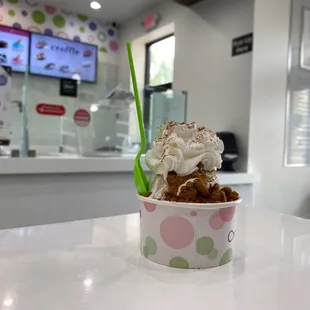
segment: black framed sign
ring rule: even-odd
[[[63,78],[61,79],[60,80],[60,96],[73,97],[77,98],[77,91],[78,87],[77,84],[77,80],[71,79],[67,79]]]
[[[233,57],[236,56],[251,52],[252,52],[253,48],[253,33],[250,33],[245,35],[232,39],[232,55]]]

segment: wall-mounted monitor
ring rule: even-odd
[[[29,44],[30,34],[28,31],[17,29],[12,28],[0,25],[0,65],[4,65],[12,67],[12,70],[18,72],[26,72],[26,65],[28,65],[29,55]]]
[[[35,74],[60,78],[78,78],[82,81],[92,83],[96,83],[97,79],[97,46],[44,35],[35,33],[32,33],[30,43],[30,67],[29,69],[31,74]]]

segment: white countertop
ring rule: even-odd
[[[94,158],[79,157],[75,156],[27,158],[0,158],[0,175],[21,175],[26,174],[31,175],[54,174],[94,173],[132,173],[134,165],[134,156],[127,156]],[[219,172],[220,183],[224,185],[251,184],[258,182],[259,178],[256,174],[248,173],[229,173]],[[149,170],[144,164],[145,171]]]
[[[87,309],[95,310],[110,309],[144,310],[173,309],[179,310],[200,309],[233,310],[286,310],[310,308],[309,290],[310,284],[310,221],[254,209],[240,207],[238,213],[238,225],[236,239],[235,257],[232,263],[217,268],[206,270],[181,270],[160,266],[146,260],[139,252],[139,215],[134,215],[84,221],[0,231],[0,308],[12,310],[47,310],[64,309],[68,310]]]

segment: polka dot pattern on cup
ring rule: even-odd
[[[207,255],[208,259],[213,260],[215,260],[218,256],[218,250],[215,248],[213,248],[211,252]]]
[[[211,216],[209,220],[209,224],[212,229],[214,230],[218,230],[222,229],[225,223],[221,218],[218,210],[211,215]]]
[[[233,252],[231,248],[229,249],[223,254],[221,259],[220,261],[220,265],[222,265],[226,264],[232,260]]]
[[[176,216],[171,216],[166,218],[161,222],[160,227],[160,233],[161,237],[165,244],[171,248],[176,249],[181,249],[185,248],[191,244],[194,238],[195,234],[194,228],[190,221],[182,217]]]
[[[156,204],[151,203],[147,202],[144,202],[144,206],[147,211],[150,212],[154,212],[156,209]]]
[[[147,237],[145,240],[143,248],[143,254],[147,259],[151,254],[151,256],[156,254],[157,250],[157,245],[154,239],[150,237]]]
[[[147,237],[145,240],[145,244],[148,248],[149,250],[149,254],[151,255],[155,255],[157,251],[157,245],[154,239],[150,237]]]
[[[210,237],[202,237],[197,240],[196,245],[197,253],[199,253],[201,255],[207,255],[211,253],[214,247],[214,242],[212,238]]]
[[[191,210],[190,215],[194,217],[197,216],[197,211],[192,211]]]
[[[225,222],[229,222],[233,219],[235,212],[236,207],[235,206],[231,206],[233,207],[223,208],[219,210],[219,215],[221,219]]]
[[[189,264],[187,260],[185,258],[179,257],[176,257],[172,258],[169,262],[169,266],[174,268],[178,268],[187,269],[189,268]]]

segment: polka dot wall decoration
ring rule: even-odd
[[[97,30],[97,26],[96,23],[92,22],[90,22],[89,25],[89,29],[92,31],[96,31]]]
[[[113,40],[114,41],[110,41],[109,46],[111,51],[116,52],[118,49],[118,43],[117,42]]]
[[[106,37],[107,38],[105,33],[102,31],[100,31],[99,33],[98,31],[97,38],[100,42],[102,42],[106,41]]]
[[[51,15],[55,14],[56,10],[56,8],[52,6],[46,5],[45,4],[45,9],[47,13]]]
[[[14,10],[10,9],[9,11],[8,9],[8,14],[10,17],[14,17],[16,15]]]
[[[84,22],[88,20],[88,17],[85,15],[81,14],[77,14],[77,18],[82,22]]]
[[[27,4],[32,7],[34,7],[38,5],[38,4],[39,3],[34,0],[25,0],[26,4]]]
[[[104,47],[100,47],[99,52],[102,53],[107,53],[107,49]]]
[[[12,4],[16,4],[20,1],[18,0],[7,0],[8,3]]]
[[[36,10],[32,12],[32,19],[35,23],[40,25],[44,24],[46,19],[45,15],[42,11]]]
[[[63,10],[62,8],[61,12],[66,15],[70,15],[73,13],[71,11]]]
[[[33,26],[29,26],[27,29],[30,31],[34,32],[41,33],[41,29],[39,27],[32,25]]]
[[[46,4],[42,4],[36,0],[0,0],[0,22],[10,27],[20,28],[39,33],[43,33],[50,36],[56,36],[69,39],[78,42],[90,43],[98,46],[98,51],[102,57],[109,53],[113,54],[119,49],[119,45],[117,33],[117,29],[110,24],[112,23],[107,23],[93,19],[84,14],[74,13],[69,9],[64,9],[54,6],[52,1],[46,2]]]
[[[21,29],[22,27],[20,23],[16,22],[11,26],[16,29]]]
[[[115,33],[114,29],[110,28],[108,30],[108,35],[112,37],[116,34]]]
[[[60,28],[64,28],[66,24],[66,22],[63,16],[59,15],[57,15],[53,17],[53,22],[56,27]]]
[[[68,34],[62,31],[60,31],[56,33],[56,36],[62,38],[69,39],[69,38]]]
[[[44,31],[45,36],[46,35],[53,36],[53,32],[50,28],[46,28]]]

